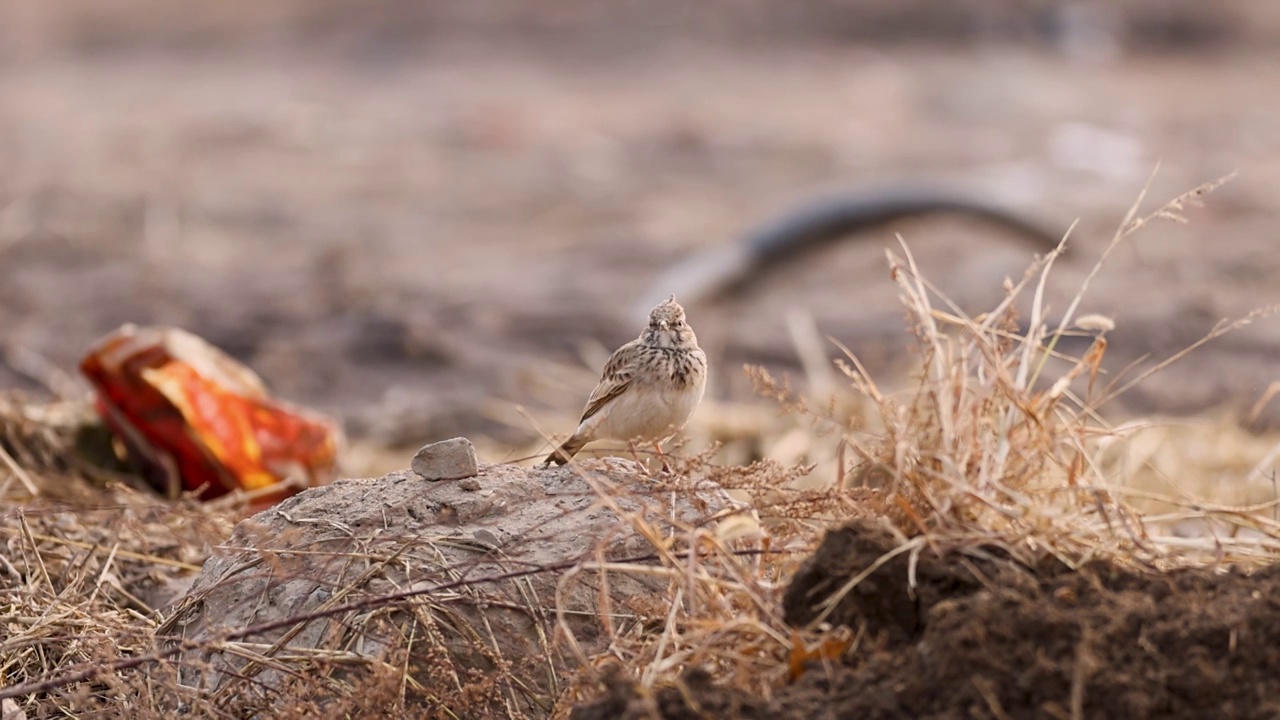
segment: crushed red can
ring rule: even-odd
[[[259,376],[205,340],[178,328],[161,326],[138,327],[129,323],[97,342],[82,359],[80,369],[96,390],[95,406],[105,423],[123,443],[129,455],[151,486],[171,499],[186,491],[205,501],[241,490],[261,505],[278,501],[304,488],[328,483],[336,476],[342,436],[337,424],[327,417],[271,397]]]

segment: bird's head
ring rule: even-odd
[[[667,300],[660,303],[650,311],[648,325],[641,337],[651,344],[671,347],[696,343],[696,339],[685,317],[685,311],[672,294]]]

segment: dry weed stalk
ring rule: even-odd
[[[1222,561],[1234,549],[1238,561],[1272,553],[1277,526],[1262,517],[1252,524],[1272,539],[1205,539],[1201,542],[1174,542],[1148,532],[1149,521],[1124,499],[1133,494],[1100,458],[1102,446],[1118,436],[1097,414],[1098,407],[1207,342],[1274,312],[1270,307],[1214,327],[1201,341],[1129,379],[1117,378],[1104,388],[1098,383],[1110,322],[1075,317],[1090,283],[1120,243],[1158,218],[1181,220],[1180,210],[1219,186],[1225,179],[1193,189],[1146,216],[1137,216],[1139,197],[1053,330],[1045,297],[1047,279],[1061,248],[1036,261],[1018,284],[1007,283],[1005,300],[992,311],[971,319],[944,299],[945,311],[934,306],[940,295],[921,275],[904,242],[901,256],[889,251],[889,263],[908,315],[923,369],[918,386],[903,399],[883,396],[862,373],[845,365],[846,373],[863,392],[878,399],[885,435],[870,441],[848,438],[865,471],[878,470],[888,499],[908,521],[900,531],[927,536],[931,545],[998,544],[1032,562],[1047,552],[1072,565],[1093,559],[1151,568]],[[1072,329],[1092,329],[1094,341],[1080,358],[1065,358],[1054,350],[1059,338]],[[1202,505],[1194,510],[1239,525],[1246,508],[1214,508]],[[1027,330],[1019,334],[1015,300],[1030,290],[1031,298]],[[1051,358],[1066,366],[1048,378]]]

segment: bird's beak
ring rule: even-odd
[[[665,330],[669,330],[669,322],[665,320],[663,320],[659,322],[660,328],[665,331]]]

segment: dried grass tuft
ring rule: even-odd
[[[69,402],[43,405],[8,396],[0,399],[0,455],[9,471],[0,473],[0,655],[0,689],[38,682],[74,664],[108,662],[149,650],[160,618],[159,609],[191,580],[214,545],[230,534],[230,518],[216,516],[194,503],[167,504],[116,480],[113,472],[97,470],[80,459],[75,447],[86,409]],[[129,685],[115,676],[54,693],[16,699],[29,717],[72,715],[89,707],[127,703],[137,706],[144,688]]]
[[[1156,489],[1152,479],[1178,472],[1136,449],[1135,437],[1154,428],[1173,433],[1161,423],[1110,426],[1100,413],[1106,404],[1134,384],[1185,356],[1182,352],[1130,378],[1107,376],[1101,365],[1114,324],[1107,317],[1076,315],[1089,285],[1119,243],[1159,219],[1181,220],[1180,210],[1220,185],[1210,182],[1141,217],[1134,206],[1073,299],[1054,323],[1045,290],[1050,272],[1064,245],[1035,261],[1020,280],[1006,283],[1005,299],[989,312],[970,318],[923,278],[905,242],[886,259],[906,310],[918,371],[911,387],[892,393],[876,385],[850,350],[838,365],[857,397],[852,401],[814,404],[759,368],[749,371],[759,390],[795,414],[838,431],[833,460],[792,467],[765,461],[739,468],[714,467],[705,455],[682,466],[682,478],[710,478],[746,496],[751,509],[742,518],[688,528],[683,536],[662,537],[663,561],[673,580],[661,613],[640,624],[648,631],[617,634],[610,655],[611,673],[588,673],[562,700],[561,711],[593,693],[599,683],[618,683],[618,669],[642,688],[680,687],[681,675],[694,667],[709,671],[718,683],[767,699],[775,689],[804,671],[807,660],[834,658],[853,651],[865,640],[858,632],[823,624],[825,613],[803,630],[784,623],[781,596],[799,559],[816,548],[826,527],[855,518],[875,518],[889,526],[901,542],[881,563],[903,553],[913,556],[943,548],[999,547],[1031,567],[1050,556],[1071,567],[1101,560],[1141,572],[1162,572],[1175,567],[1252,566],[1280,559],[1280,532],[1273,486],[1266,502],[1253,492],[1251,506],[1217,504],[1192,496],[1190,484]],[[1275,452],[1253,468],[1236,463],[1234,483],[1255,488],[1274,472]],[[1081,357],[1065,357],[1056,349],[1061,336],[1084,332],[1093,340]],[[1218,326],[1187,351],[1276,311],[1269,308]],[[879,564],[853,578],[823,605],[831,609]],[[628,517],[637,529],[652,526],[652,518]],[[1186,532],[1188,522],[1198,523],[1199,536]],[[1189,462],[1188,475],[1203,469]],[[1029,317],[1018,316],[1029,300]],[[852,409],[871,408],[865,417]]]

